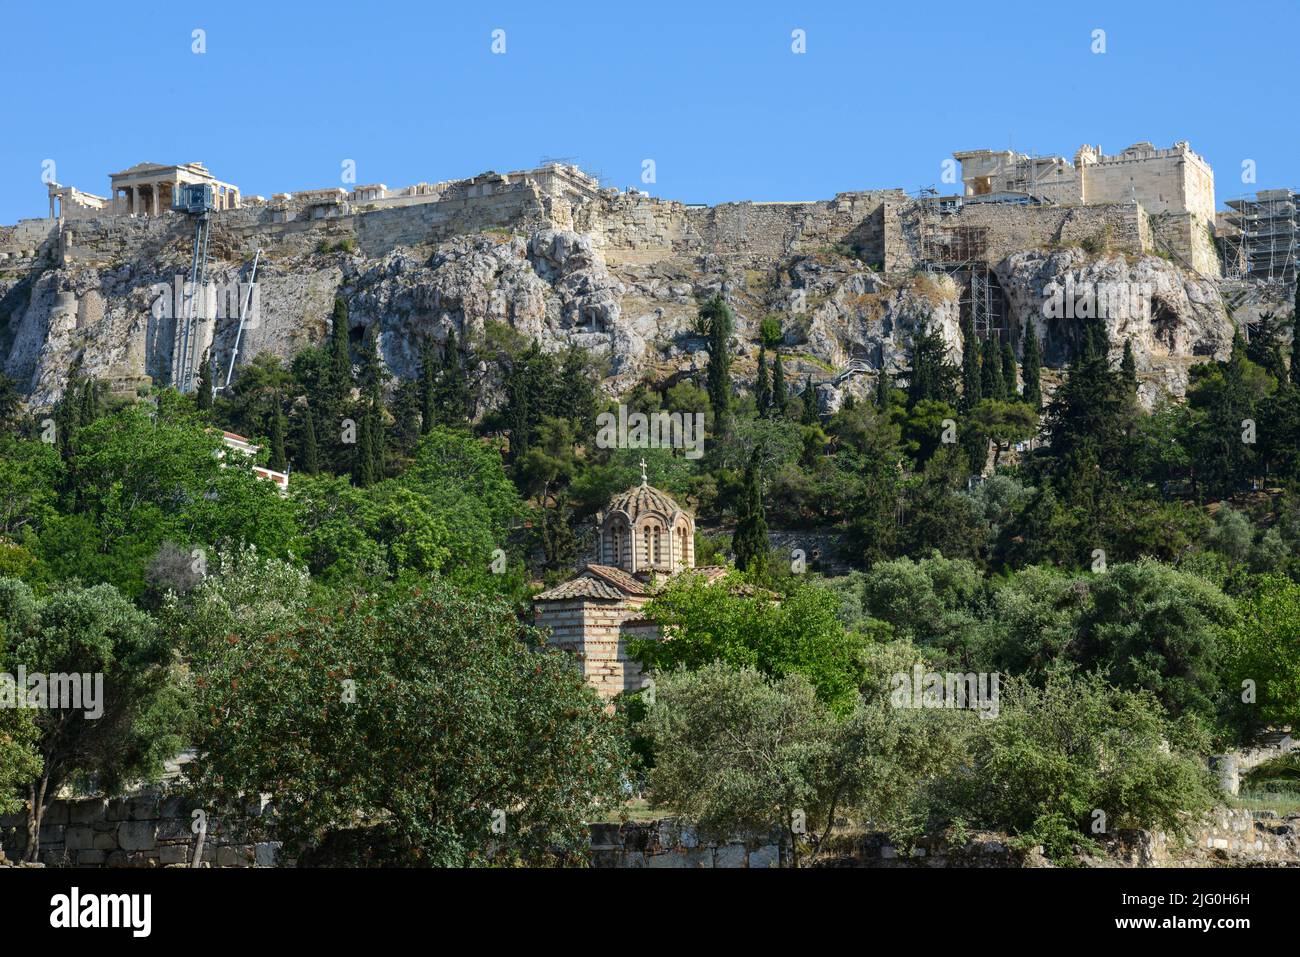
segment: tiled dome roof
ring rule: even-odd
[[[613,497],[608,507],[609,512],[620,510],[626,513],[633,523],[640,513],[646,511],[655,511],[669,517],[681,509],[675,500],[666,493],[647,484],[643,484]]]

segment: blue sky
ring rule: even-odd
[[[109,173],[137,162],[200,162],[250,195],[339,185],[343,160],[356,161],[358,183],[384,182],[391,187],[532,166],[543,156],[573,157],[617,186],[639,185],[643,159],[656,161],[655,195],[692,202],[815,199],[852,189],[940,185],[941,162],[955,149],[1006,148],[1070,156],[1085,141],[1113,152],[1142,139],[1163,147],[1185,138],[1214,165],[1218,199],[1275,186],[1300,187],[1300,124],[1291,108],[1297,68],[1282,54],[1246,60],[1250,37],[1274,38],[1283,52],[1300,27],[1300,4],[1291,2],[957,3],[797,2],[487,3],[220,3],[46,4],[0,0],[0,55],[6,87],[0,95],[0,224],[46,213],[41,162],[53,158],[59,182],[104,195]],[[793,29],[806,30],[806,54],[791,53]],[[1258,182],[1241,183],[1242,161],[1255,160]],[[491,53],[494,29],[505,30],[506,53]],[[1105,30],[1106,53],[1091,52],[1093,30]],[[191,52],[195,29],[206,32],[206,53]]]

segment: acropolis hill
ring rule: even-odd
[[[95,376],[123,393],[172,379],[177,353],[177,319],[158,302],[191,265],[193,218],[171,209],[173,190],[188,183],[213,186],[209,279],[225,290],[247,281],[258,249],[257,309],[241,335],[239,363],[267,350],[285,357],[324,338],[336,295],[347,300],[354,341],[377,322],[381,354],[393,374],[412,376],[421,342],[455,331],[471,343],[490,321],[505,322],[551,349],[570,342],[609,357],[608,391],[621,392],[648,375],[662,383],[700,370],[707,360],[694,321],[703,298],[722,290],[737,315],[738,374],[752,368],[760,320],[773,314],[783,319],[788,376],[813,379],[825,409],[835,408],[847,392],[864,392],[882,365],[898,371],[912,332],[932,319],[959,354],[961,311],[979,309],[983,332],[1018,344],[1026,323],[1036,322],[1048,365],[1062,365],[1076,342],[1078,321],[1046,314],[1042,304],[1055,291],[1105,282],[1142,290],[1141,308],[1106,317],[1115,349],[1132,340],[1147,403],[1163,391],[1181,393],[1190,364],[1227,353],[1235,325],[1270,307],[1289,314],[1290,286],[1225,278],[1216,241],[1213,173],[1185,142],[1164,150],[1141,142],[1112,156],[1085,145],[1069,160],[981,150],[953,153],[961,172],[951,195],[910,196],[898,188],[845,192],[820,201],[697,205],[607,188],[575,166],[562,165],[391,189],[381,184],[250,197],[197,163],[135,166],[111,175],[109,196],[49,183],[50,216],[0,228],[0,361],[37,409],[56,402],[71,374]],[[236,338],[238,307],[210,306],[199,322],[198,349],[225,370]]]

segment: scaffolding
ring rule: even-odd
[[[1227,271],[1232,278],[1250,278],[1291,282],[1295,280],[1300,226],[1300,220],[1297,216],[1297,194],[1289,189],[1275,189],[1256,192],[1255,196],[1228,200],[1226,204],[1230,211],[1223,215],[1223,242]]]
[[[995,275],[984,263],[971,263],[965,271],[967,281],[962,287],[963,293],[959,303],[960,314],[964,318],[969,315],[977,338],[983,340],[992,338],[999,344],[1009,341],[1007,313],[1003,291]]]

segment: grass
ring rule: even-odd
[[[644,822],[658,820],[672,815],[668,811],[661,809],[651,809],[648,801],[644,798],[634,798],[624,802],[623,809],[629,821],[636,822]]]
[[[1230,805],[1234,807],[1253,811],[1266,810],[1274,811],[1281,815],[1300,813],[1300,794],[1289,792],[1248,791],[1241,794],[1231,800]]]

